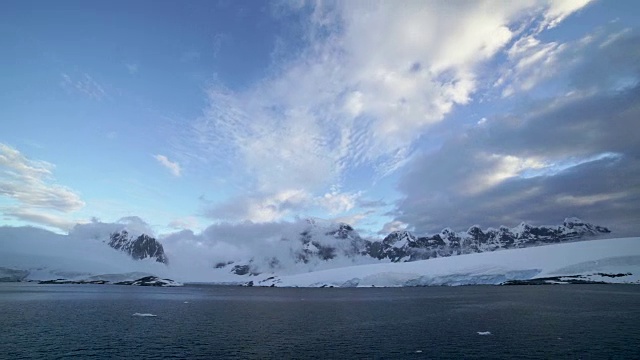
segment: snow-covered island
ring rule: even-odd
[[[259,253],[252,253],[229,258],[212,257],[206,252],[181,253],[174,242],[161,243],[164,239],[158,239],[125,226],[115,227],[99,223],[79,225],[68,235],[55,234],[43,229],[0,227],[0,281],[36,281],[53,284],[77,283],[152,286],[177,286],[190,282],[249,286],[300,287],[397,287],[401,286],[562,284],[567,283],[640,283],[640,238],[610,238],[610,229],[589,224],[576,218],[568,218],[559,226],[534,226],[523,223],[513,228],[500,227],[483,230],[477,225],[464,232],[454,232],[448,228],[437,234],[417,236],[407,231],[396,231],[381,239],[362,238],[349,224],[304,220],[292,225],[291,230],[276,239],[270,238]]]

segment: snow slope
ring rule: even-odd
[[[9,273],[22,272],[22,276],[13,276],[14,280],[46,280],[62,278],[70,280],[101,279],[112,281],[134,280],[151,274],[167,278],[169,272],[166,266],[151,259],[136,261],[130,258],[129,255],[111,248],[99,240],[79,238],[55,234],[42,229],[27,227],[0,227],[0,278],[5,277],[10,278]]]
[[[509,280],[526,280],[536,278],[578,275],[585,275],[586,279],[597,281],[631,283],[640,283],[640,238],[622,238],[618,239],[594,240],[492,252],[472,254],[401,263],[388,263],[354,266],[271,278],[267,280],[268,276],[252,278],[254,285],[264,286],[315,287],[321,286],[356,287],[384,286],[389,287],[408,286],[443,285],[499,284]],[[609,274],[630,273],[632,274],[615,278],[599,275],[599,273]]]

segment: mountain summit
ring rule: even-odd
[[[154,238],[145,234],[142,234],[136,237],[134,236],[130,236],[127,230],[120,230],[122,231],[112,233],[108,241],[108,245],[117,250],[123,251],[136,260],[140,260],[148,258],[153,258],[158,262],[165,264],[168,264],[168,259],[164,251],[162,244]]]

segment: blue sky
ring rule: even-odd
[[[308,216],[349,222],[369,236],[406,227],[424,233],[450,226],[460,230],[477,223],[483,226],[514,225],[522,221],[557,224],[566,216],[577,216],[630,233],[637,231],[639,187],[638,143],[630,134],[637,130],[639,57],[638,29],[640,9],[635,1],[575,1],[467,2],[285,2],[223,1],[5,2],[0,19],[0,201],[1,222],[7,225],[38,225],[61,231],[94,218],[109,222],[133,215],[145,219],[158,234],[187,229],[198,232],[214,224],[280,222]]]

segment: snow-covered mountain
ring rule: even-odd
[[[379,261],[368,256],[365,252],[367,240],[363,239],[350,225],[342,223],[335,223],[318,219],[307,219],[295,224],[294,231],[281,235],[277,240],[270,242],[268,247],[261,252],[244,259],[229,259],[215,264],[215,269],[221,269],[236,275],[255,275],[265,272],[291,273],[311,271],[320,269],[352,265],[362,263],[369,263]]]
[[[387,258],[394,262],[421,260],[438,257],[493,251],[502,249],[519,248],[577,240],[583,238],[610,233],[609,229],[587,223],[574,217],[565,219],[562,225],[552,226],[533,226],[523,222],[512,229],[502,226],[497,229],[491,228],[483,231],[478,225],[471,226],[466,232],[457,233],[447,228],[436,234],[418,237],[407,231],[397,231],[390,234],[379,243],[370,243],[368,250],[369,255],[381,259]]]
[[[94,222],[86,224],[77,224],[70,232],[70,237],[82,240],[92,240],[104,243],[114,249],[127,254],[135,260],[152,259],[160,263],[168,264],[168,257],[165,253],[163,245],[157,239],[150,235],[152,231],[140,219],[125,221],[115,223],[108,223]]]
[[[640,270],[640,238],[586,241],[575,241],[607,233],[608,229],[596,226],[572,218],[557,226],[538,227],[522,224],[516,227],[483,230],[476,226],[461,234],[446,229],[438,234],[420,237],[408,232],[395,232],[381,240],[364,239],[350,225],[314,220],[302,221],[279,227],[262,238],[251,237],[243,244],[249,244],[248,251],[229,251],[228,245],[209,234],[178,233],[162,239],[166,246],[145,233],[146,229],[98,222],[78,226],[66,236],[35,228],[0,227],[0,281],[66,279],[58,282],[129,282],[151,276],[183,282],[198,282],[287,286],[371,286],[447,285],[533,281],[537,282],[582,281],[635,282]],[[172,260],[169,264],[165,247]]]
[[[140,260],[134,260],[129,253],[114,249],[104,240],[109,238],[108,234],[97,238],[81,236],[78,232],[68,235],[57,234],[46,230],[30,227],[6,227],[0,227],[0,280],[8,281],[29,280],[46,280],[57,279],[80,280],[84,279],[118,281],[135,280],[145,276],[154,275],[165,277],[170,277],[170,270],[167,265],[158,262],[152,258],[147,258]]]
[[[162,244],[154,238],[146,234],[142,234],[136,237],[129,235],[128,230],[120,230],[122,231],[110,234],[108,245],[115,249],[129,254],[133,259],[138,260],[149,258],[155,259],[155,261],[166,264],[168,264],[168,259],[164,251]]]
[[[552,226],[534,226],[523,223],[511,229],[503,226],[497,229],[491,228],[483,231],[479,226],[471,226],[467,232],[455,232],[447,228],[436,234],[417,237],[409,231],[399,231],[393,232],[381,240],[364,239],[348,224],[309,219],[298,233],[283,238],[278,242],[273,242],[272,247],[282,247],[289,251],[278,251],[276,256],[271,255],[263,257],[255,256],[247,260],[230,260],[218,263],[215,267],[228,269],[232,273],[238,275],[256,275],[263,272],[278,272],[313,271],[321,269],[382,261],[403,262],[516,248],[521,248],[577,240],[609,233],[607,228],[590,224],[576,218],[566,218],[562,225]]]

